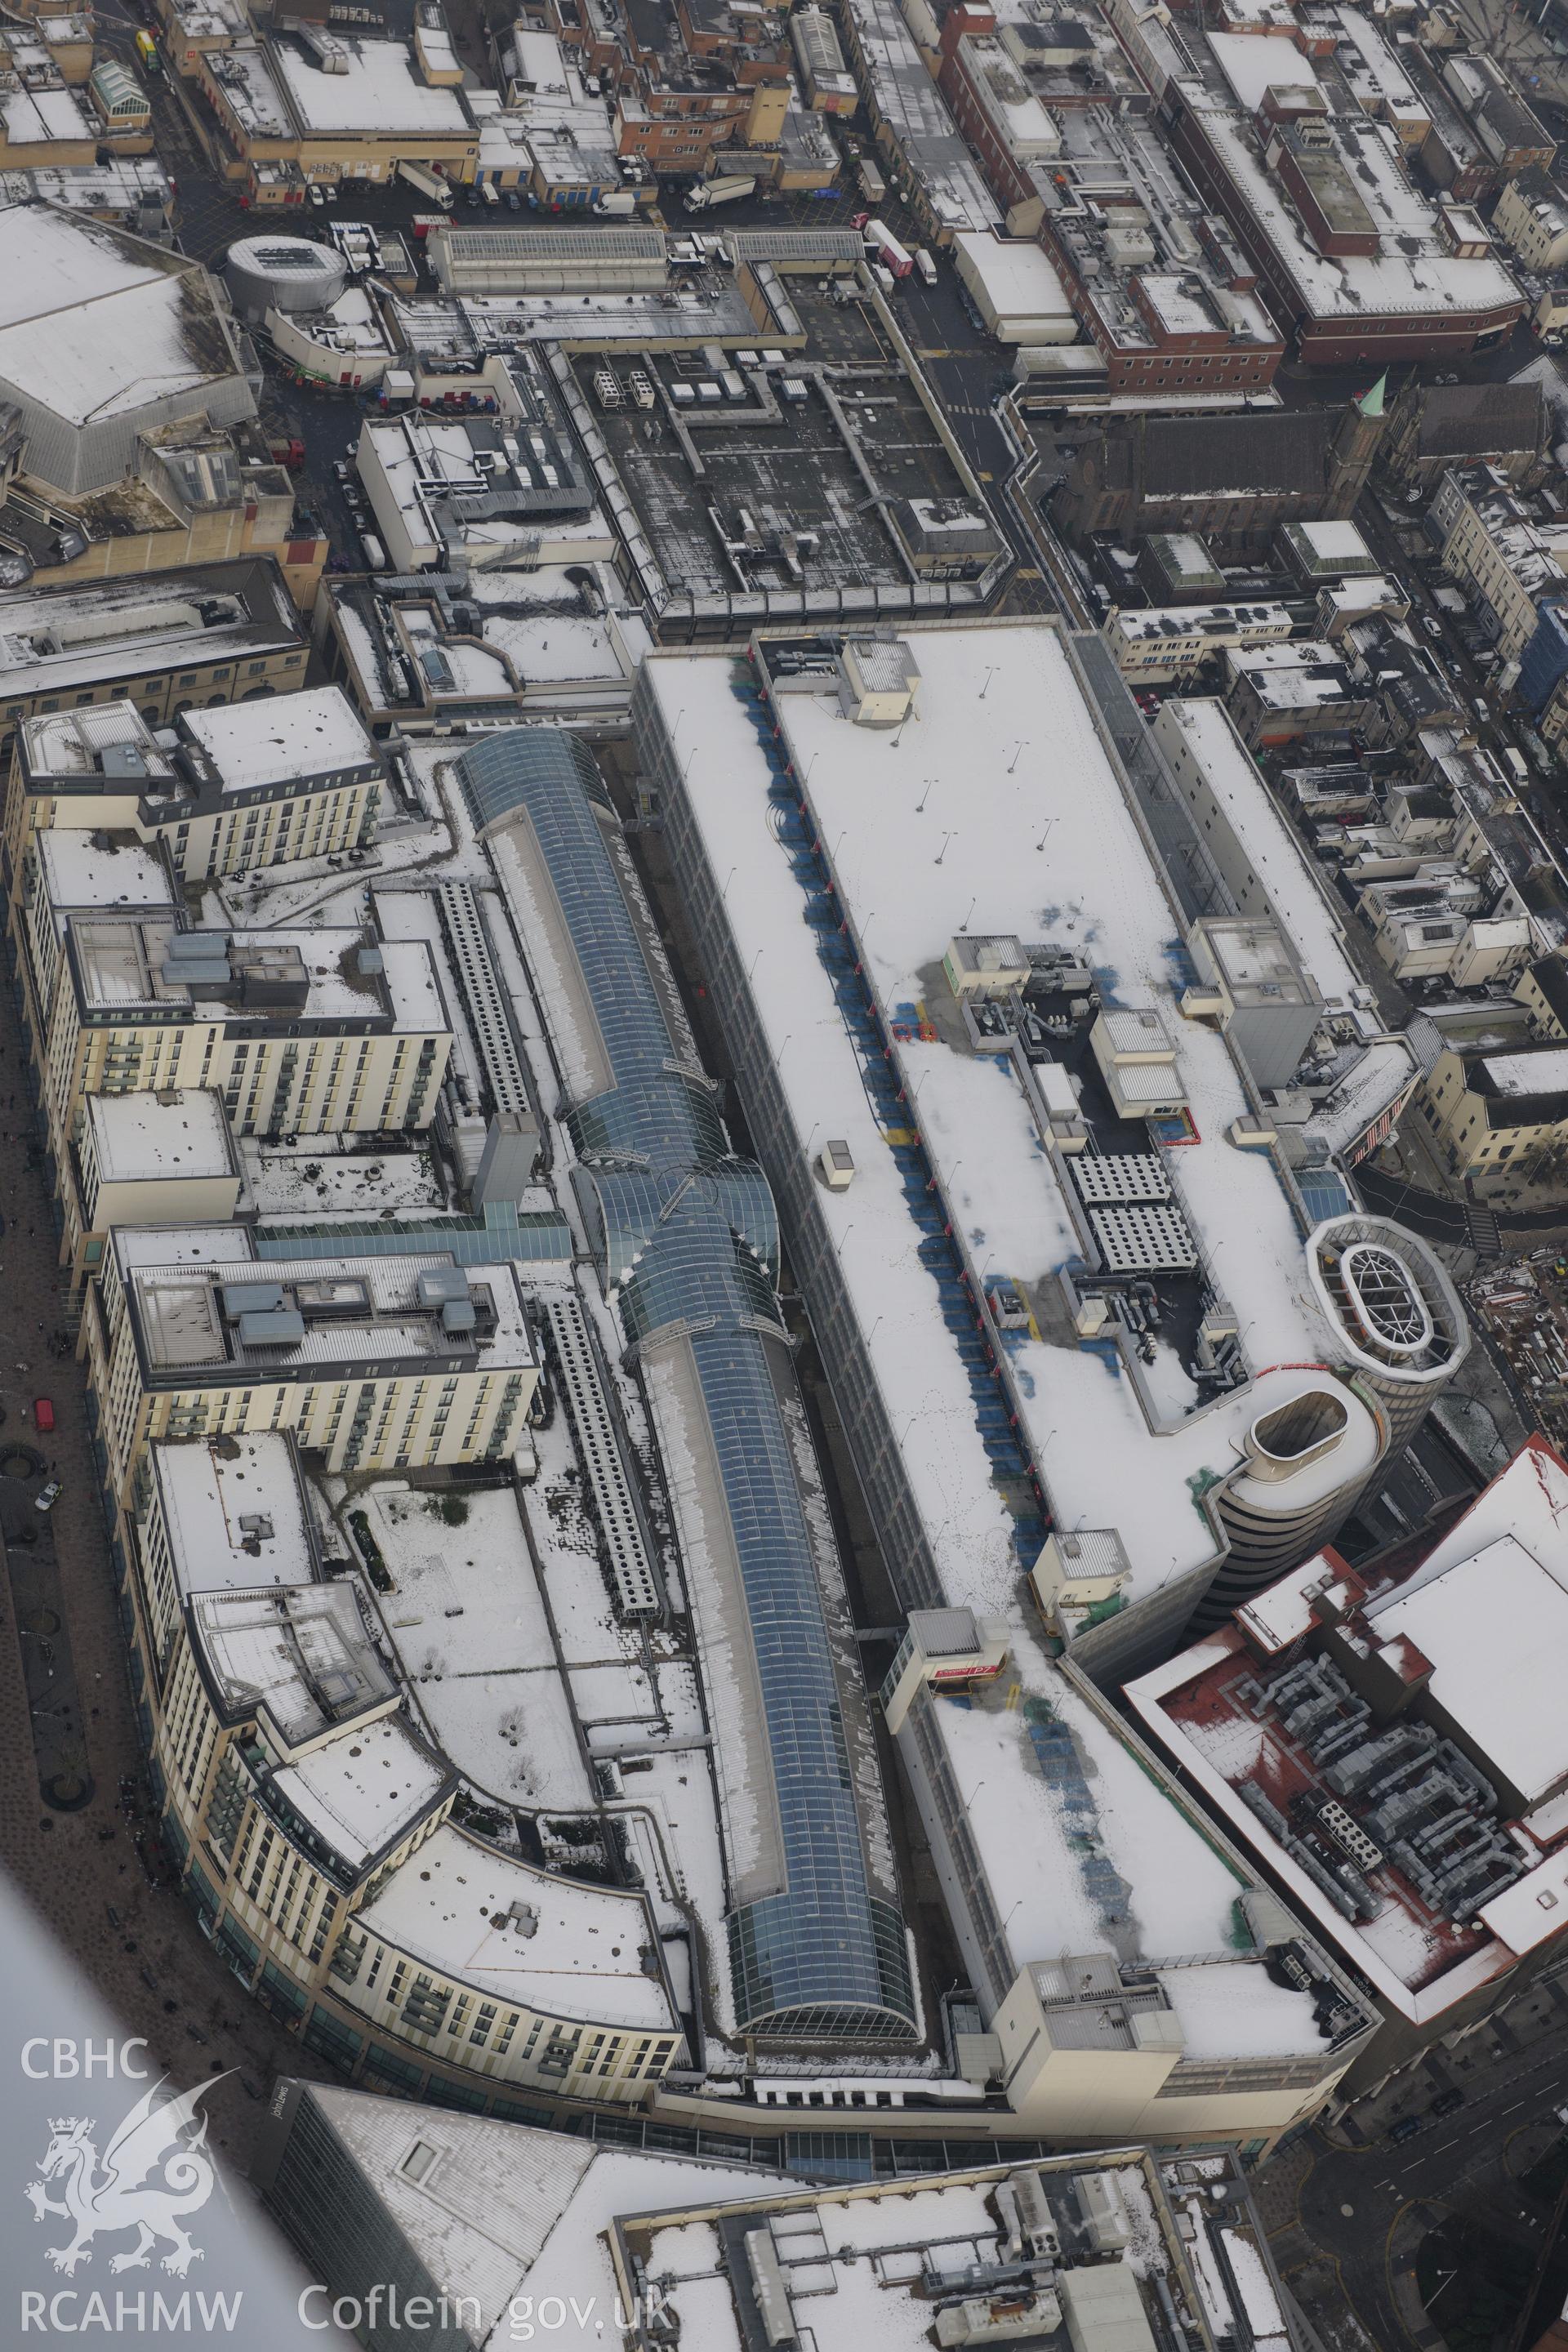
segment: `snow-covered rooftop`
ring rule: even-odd
[[[1001,220],[1001,210],[959,131],[896,0],[846,0],[845,22],[874,106],[891,142],[937,220],[951,231],[985,229]]]
[[[334,34],[331,72],[303,49],[284,39],[269,45],[270,64],[302,132],[346,131],[384,137],[392,132],[458,137],[472,134],[472,124],[458,91],[451,87],[428,85],[418,75],[410,44],[402,40],[364,38]]]
[[[1363,991],[1345,945],[1340,919],[1222,702],[1205,698],[1169,698],[1162,706],[1155,730],[1173,752],[1185,751],[1196,762],[1271,904],[1279,922],[1331,1011],[1351,1013]],[[1369,1029],[1381,1025],[1369,1018]]]
[[[1184,654],[1191,641],[1222,643],[1228,635],[1289,635],[1294,625],[1289,609],[1284,603],[1264,602],[1231,604],[1163,605],[1121,611],[1115,615],[1114,631],[1119,637],[1156,647],[1162,639],[1170,640]]]
[[[1332,646],[1321,641],[1300,639],[1282,644],[1231,646],[1225,649],[1226,667],[1231,678],[1242,677],[1264,709],[1307,709],[1346,698],[1352,692],[1348,677]]]
[[[917,712],[894,733],[868,733],[845,721],[833,691],[778,695],[778,725],[890,1038],[906,1097],[977,1282],[1022,1281],[1044,1297],[1083,1247],[1065,1185],[1008,1058],[960,1051],[923,1013],[952,937],[968,928],[1047,944],[1088,961],[1109,1004],[1162,1010],[1175,1045],[1194,1139],[1158,1154],[1215,1287],[1236,1309],[1252,1384],[1196,1412],[1197,1392],[1172,1349],[1159,1348],[1142,1402],[1123,1367],[1079,1347],[1070,1326],[1005,1333],[1006,1365],[1023,1427],[1059,1525],[1117,1528],[1126,1546],[1135,1598],[1215,1557],[1217,1539],[1195,1496],[1235,1466],[1250,1422],[1305,1385],[1293,1366],[1321,1362],[1330,1338],[1310,1297],[1300,1232],[1268,1155],[1235,1148],[1226,1132],[1250,1102],[1224,1038],[1179,1014],[1186,977],[1181,931],[1056,632],[1035,625],[1002,624],[910,634],[921,677]],[[774,834],[769,771],[724,659],[658,653],[644,673],[679,740],[687,792],[748,963],[750,986],[798,1135],[843,1137],[856,1161],[852,1188],[818,1198],[858,1318],[949,1600],[994,1613],[1007,1601],[1018,1570],[1010,1522],[976,1426],[973,1397],[885,1135],[805,914],[805,896]],[[1371,1421],[1352,1399],[1351,1445],[1371,1468],[1378,1445]]]
[[[1265,1853],[1273,1875],[1393,2009],[1423,2024],[1510,1970],[1515,1957],[1563,1930],[1568,1813],[1535,1802],[1531,1843],[1500,1831],[1485,1779],[1488,1765],[1530,1801],[1546,1799],[1568,1776],[1556,1668],[1568,1633],[1568,1573],[1561,1567],[1568,1508],[1568,1469],[1542,1440],[1531,1440],[1417,1565],[1354,1578],[1329,1553],[1246,1605],[1234,1622],[1128,1685],[1132,1706],[1239,1838]],[[1321,1856],[1347,1850],[1317,1842],[1315,1868],[1300,1835],[1327,1789],[1310,1750],[1324,1727],[1292,1735],[1267,1692],[1304,1663],[1314,1673],[1323,1650],[1278,1652],[1346,1613],[1350,1643],[1415,1693],[1408,1708],[1372,1717],[1363,1739],[1394,1741],[1381,1770],[1397,1771],[1399,1737],[1413,1738],[1449,1777],[1421,1801],[1430,1809],[1469,1808],[1466,1835],[1453,1850],[1462,1873],[1475,1857],[1481,1876],[1454,1881],[1454,1894],[1415,1877],[1402,1839],[1431,1812],[1380,1812],[1391,1785],[1367,1769],[1333,1783],[1374,1851],[1357,1855],[1365,1892],[1358,1908],[1328,1898]],[[1469,1763],[1432,1746],[1456,1726]],[[1426,1727],[1420,1685],[1428,1665],[1436,1722]],[[1532,1869],[1520,1859],[1559,1841]],[[1258,1790],[1279,1819],[1258,1812]]]
[[[361,1500],[394,1587],[384,1614],[404,1675],[437,1742],[475,1788],[504,1803],[572,1810],[589,1806],[595,1799],[515,1494],[509,1488],[469,1493],[462,1524],[451,1527],[438,1514],[441,1497],[410,1489],[398,1480],[377,1480]],[[597,1559],[591,1552],[577,1554],[578,1582],[604,1596]],[[612,1630],[596,1627],[595,1654],[603,1661],[619,1647]],[[541,1512],[543,1534],[552,1514]]]
[[[154,584],[140,575],[89,583],[71,588],[26,589],[0,595],[0,656],[9,697],[41,696],[132,680],[191,663],[204,664],[302,646],[300,616],[276,566],[258,558],[230,564],[159,573]]]
[[[155,852],[125,835],[103,836],[75,827],[51,826],[34,835],[33,843],[48,902],[58,917],[68,909],[126,907],[151,909],[173,906],[173,889],[165,866]]]
[[[439,1206],[443,1198],[427,1146],[405,1151],[364,1150],[363,1138],[317,1133],[292,1142],[263,1143],[253,1138],[237,1139],[247,1199],[263,1218],[362,1216],[379,1219],[385,1212]]]
[[[419,2105],[332,2085],[310,2084],[301,2095],[316,2104],[439,2294],[458,2310],[459,2298],[472,2298],[479,2309],[474,2339],[500,2346],[507,2340],[511,2305],[550,2312],[557,2296],[563,2320],[557,2341],[577,2352],[604,2346],[605,2315],[615,2308],[617,2285],[605,2235],[616,2216],[755,2197],[775,2178],[758,2168],[610,2147],[560,2133]]]
[[[1568,1556],[1560,1543],[1538,1557],[1513,1535],[1500,1537],[1470,1559],[1452,1565],[1416,1588],[1368,1609],[1368,1618],[1384,1638],[1405,1637],[1431,1665],[1430,1694],[1469,1741],[1531,1805],[1555,1794],[1568,1774],[1568,1711],[1563,1705],[1563,1673],[1568,1655]]]
[[[1352,110],[1315,118],[1331,125],[1334,152],[1379,240],[1375,254],[1327,255],[1320,250],[1277,174],[1267,167],[1252,117],[1270,85],[1312,86],[1315,77],[1311,61],[1279,39],[1212,34],[1205,38],[1220,72],[1207,88],[1200,78],[1184,79],[1183,90],[1204,141],[1268,244],[1310,320],[1363,320],[1384,314],[1458,317],[1515,309],[1523,300],[1509,272],[1491,257],[1461,257],[1447,250],[1433,203],[1414,186],[1392,129]]]
[[[100,222],[44,205],[0,209],[0,243],[7,260],[0,279],[0,384],[9,385],[55,415],[84,427],[234,375],[237,363],[214,312],[205,274],[197,265]]]
[[[374,1721],[393,1710],[397,1693],[369,1633],[354,1587],[348,1583],[259,1583],[250,1586],[198,1588],[193,1595],[190,1618],[193,1642],[202,1654],[205,1676],[231,1721],[253,1714],[264,1717],[272,1744],[279,1755],[301,1753],[335,1730]]]
[[[379,758],[363,725],[341,687],[331,685],[271,698],[260,704],[236,704],[183,713],[181,730],[205,754],[226,790],[238,792],[283,782],[304,783],[379,765]]]
[[[1006,1938],[1016,1967],[1115,1946],[1120,1958],[1151,1960],[1192,1954],[1222,1954],[1234,1945],[1237,1904],[1246,1884],[1102,1716],[1052,1664],[1026,1621],[1017,1616],[1005,1682],[1018,1681],[1031,1706],[1006,1703],[1006,1697],[936,1700],[935,1711],[971,1831],[992,1885],[1017,1898],[1007,1923]],[[1070,1734],[1092,1801],[1086,1807],[1073,1786],[1047,1777],[1034,1731],[1040,1704]],[[1107,1861],[1122,1884],[1121,1920],[1109,1925],[1100,1862]]]
[[[228,1438],[156,1443],[150,1450],[178,1591],[182,1594],[223,1589],[250,1591],[265,1585],[310,1583],[315,1574],[307,1509],[292,1447],[281,1433],[262,1433]]]
[[[192,1268],[174,1255],[130,1269],[128,1289],[150,1367],[187,1369],[193,1378],[239,1373],[246,1366],[266,1369],[270,1377],[308,1377],[311,1368],[353,1361],[384,1372],[398,1364],[447,1363],[462,1369],[481,1359],[490,1371],[532,1365],[535,1358],[513,1261],[463,1265],[466,1297],[483,1312],[479,1329],[447,1331],[440,1305],[420,1297],[420,1276],[454,1271],[450,1254],[433,1247],[419,1255],[355,1255],[352,1243],[339,1256],[257,1259],[256,1283],[279,1290],[290,1304],[302,1285],[317,1296],[336,1278],[346,1286],[339,1312],[324,1321],[306,1318],[298,1339],[247,1341],[242,1319],[223,1313],[221,1286],[233,1278],[212,1262]],[[198,1230],[222,1238],[220,1227]]]
[[[1568,1047],[1545,1047],[1510,1054],[1488,1054],[1479,1065],[1496,1094],[1520,1097],[1553,1094],[1568,1089]]]
[[[446,1823],[426,1841],[416,1856],[358,1916],[360,1926],[408,1955],[466,1983],[552,2016],[659,2032],[679,2031],[660,1975],[643,1969],[650,1926],[641,1895],[563,1879],[512,1860]],[[534,1916],[531,1931],[512,1922],[514,1908]]]
[[[415,1734],[405,1718],[399,1713],[343,1733],[279,1769],[273,1777],[278,1794],[348,1864],[356,1867],[392,1848],[434,1808],[451,1777],[447,1768]],[[419,1867],[413,1860],[404,1865],[405,1874]]]
[[[1008,237],[991,231],[959,233],[953,243],[961,262],[977,278],[993,308],[1003,318],[1017,314],[1034,317],[1070,319],[1074,314],[1059,275],[1042,247],[1033,238]]]
[[[272,956],[291,947],[299,951],[307,982],[306,1004],[290,1017],[307,1021],[358,1021],[369,1027],[438,1034],[447,1029],[445,1010],[429,950],[422,940],[383,942],[381,973],[363,973],[356,963],[363,935],[354,929],[301,927],[264,931],[215,931],[216,953],[234,960],[254,950]],[[130,916],[119,920],[96,916],[74,922],[71,932],[84,1004],[99,1012],[113,1009],[128,1017],[138,1008],[185,1013],[189,1018],[253,1018],[227,991],[163,975],[168,942],[180,927],[172,918]]]
[[[44,147],[61,143],[89,143],[96,140],[95,121],[72,89],[29,88],[18,81],[0,89],[0,120],[8,148]]]
[[[622,2214],[619,2238],[642,2276],[666,2282],[665,2304],[682,2337],[710,2352],[747,2352],[757,2340],[750,2255],[756,2231],[780,2263],[785,2312],[818,2352],[921,2352],[935,2340],[931,2281],[946,2282],[948,2311],[980,2318],[1005,2296],[1026,2300],[1014,2329],[1031,2343],[1152,2348],[1162,2312],[1177,2312],[1179,2328],[1195,2341],[1202,2315],[1215,2342],[1234,2341],[1225,2266],[1213,2251],[1222,2225],[1235,2236],[1259,2321],[1273,2303],[1271,2273],[1258,2248],[1258,2225],[1242,2198],[1216,2206],[1218,2176],[1231,2172],[1224,2157],[1205,2176],[1188,2166],[1159,2167],[1145,2151],[1121,2148],[1089,2156],[1051,2155],[1028,2168],[1061,2247],[1059,2267],[992,2282],[994,2265],[1016,2259],[1017,2240],[1009,2241],[1013,2192],[1004,2168],[782,2195],[758,2187],[750,2210],[711,2202],[675,2215]],[[1093,2207],[1116,2217],[1119,2247],[1103,2246],[1086,2218]],[[1030,2313],[1030,2290],[1044,2290]],[[964,2285],[975,2300],[960,2304]]]
[[[220,1095],[214,1089],[191,1087],[162,1092],[99,1093],[87,1097],[85,1110],[100,1178],[106,1183],[231,1177],[236,1173],[234,1155]]]
[[[1300,521],[1289,527],[1314,557],[1324,565],[1344,564],[1363,569],[1374,568],[1376,560],[1359,529],[1349,520]]]

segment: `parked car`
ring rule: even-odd
[[[1424,2119],[1416,2116],[1406,2116],[1393,2126],[1386,2136],[1390,2144],[1400,2144],[1417,2135],[1424,2128]]]
[[[1461,2087],[1450,2086],[1437,2096],[1432,2103],[1429,2113],[1433,2118],[1445,2117],[1456,2112],[1466,2104],[1466,2095]]]
[[[1441,642],[1444,637],[1444,632],[1440,624],[1434,614],[1422,614],[1422,626],[1427,635],[1436,641]]]
[[[324,208],[325,198],[321,186],[312,181],[309,188],[309,201],[315,208]]]
[[[63,1484],[58,1478],[50,1480],[35,1498],[35,1508],[46,1515],[51,1511],[63,1491]]]
[[[41,1433],[51,1433],[55,1427],[55,1416],[52,1402],[46,1397],[38,1397],[34,1403],[34,1421],[37,1431]]]
[[[504,190],[504,200],[508,207],[515,213],[521,211],[521,205],[520,197],[516,188]]]

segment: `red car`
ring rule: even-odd
[[[34,1409],[35,1425],[38,1433],[49,1433],[54,1431],[55,1423],[54,1409],[51,1401],[41,1396],[35,1401]]]

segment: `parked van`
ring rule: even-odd
[[[374,534],[363,533],[360,539],[367,567],[374,572],[381,572],[387,569],[387,557],[382,542]]]

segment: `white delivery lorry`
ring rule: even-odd
[[[689,212],[701,212],[717,205],[735,201],[754,192],[757,184],[755,175],[732,175],[697,183],[685,197],[685,209]]]

